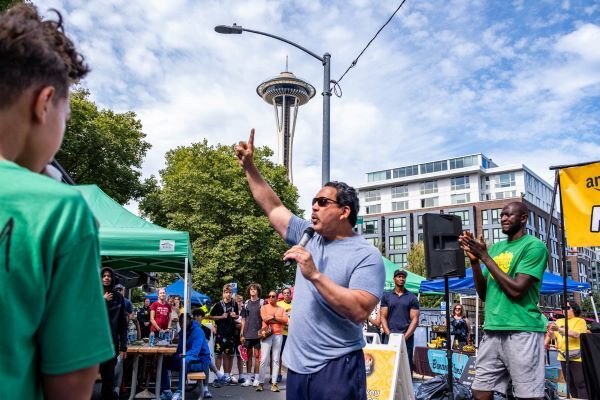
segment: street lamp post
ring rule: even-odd
[[[289,44],[299,49],[315,58],[321,62],[324,69],[323,94],[323,127],[322,150],[322,185],[330,181],[330,100],[331,96],[330,83],[330,75],[331,55],[326,53],[321,57],[307,49],[293,42],[281,37],[271,34],[259,31],[244,28],[234,23],[232,26],[220,25],[214,28],[217,33],[226,34],[240,34],[243,32],[249,32],[270,37]]]

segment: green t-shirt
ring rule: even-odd
[[[492,245],[488,252],[501,270],[513,278],[519,273],[533,276],[537,280],[525,295],[519,300],[510,299],[496,282],[487,269],[483,270],[483,275],[487,282],[484,330],[510,330],[540,332],[546,332],[547,320],[540,311],[538,306],[541,284],[547,261],[547,251],[543,242],[533,236],[527,234],[511,243],[505,240]]]
[[[0,160],[0,305],[1,337],[0,366],[0,399],[43,399],[42,374],[65,374],[95,365],[111,358],[115,353],[110,332],[106,305],[102,293],[99,268],[100,259],[97,227],[93,215],[81,195],[73,188],[4,160]]]

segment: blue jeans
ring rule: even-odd
[[[171,388],[171,383],[169,374],[169,370],[179,372],[179,377],[178,390],[182,391],[184,379],[181,375],[182,361],[179,357],[170,356],[165,358],[163,362],[161,374],[161,388],[163,391]],[[186,360],[186,372],[204,372],[208,378],[209,371],[210,360],[206,361],[198,360]]]
[[[353,400],[366,400],[366,375],[363,350],[359,349],[343,356],[329,361],[322,369],[315,373],[311,374],[300,374],[288,369],[286,392],[286,400],[323,400],[338,399]]]

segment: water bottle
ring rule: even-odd
[[[149,339],[150,347],[154,347],[155,345],[155,334],[156,333],[152,332],[151,331]]]

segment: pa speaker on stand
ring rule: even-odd
[[[447,378],[449,387],[449,399],[453,400],[453,378],[452,355],[452,347],[450,331],[450,296],[448,284],[449,277],[459,277],[461,278],[465,276],[465,258],[464,251],[459,247],[458,238],[462,232],[462,222],[459,216],[447,214],[438,214],[428,213],[423,215],[424,243],[425,260],[427,275],[427,279],[444,278],[444,282],[446,307],[446,331],[447,336],[446,345],[448,372]]]

